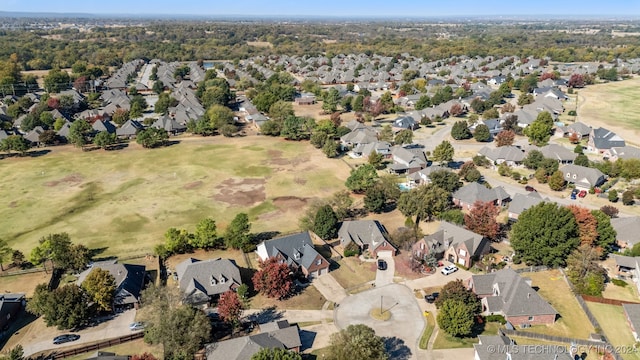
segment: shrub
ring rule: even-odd
[[[575,110],[570,110],[568,113],[569,116],[576,116],[577,114]]]
[[[517,181],[521,179],[522,177],[522,175],[518,172],[513,171],[511,175],[512,179],[516,180]]]
[[[488,322],[497,322],[503,325],[506,324],[506,320],[505,320],[504,316],[496,314],[492,315],[488,315],[485,317],[485,321]]]
[[[608,193],[608,200],[611,202],[617,202],[618,200],[618,193],[615,189],[611,189]]]
[[[345,248],[344,252],[344,256],[346,257],[350,257],[359,255],[360,251],[359,247],[354,242],[350,242]]]
[[[611,281],[614,285],[622,287],[624,287],[628,286],[628,283],[622,280],[618,279],[611,279]]]
[[[632,190],[628,190],[622,193],[622,201],[623,205],[635,205],[634,194]]]

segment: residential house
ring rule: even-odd
[[[391,157],[394,163],[389,166],[389,171],[396,174],[410,174],[426,168],[428,163],[426,156],[421,146],[411,145],[407,146],[395,146],[391,148]]]
[[[37,146],[40,144],[40,135],[45,131],[41,126],[37,126],[23,136],[25,137],[24,138],[29,141],[33,144]]]
[[[367,144],[379,141],[378,140],[377,133],[373,128],[366,126],[362,125],[361,127],[356,127],[350,132],[342,136],[340,139],[343,149],[351,149],[361,144]]]
[[[564,175],[564,180],[575,185],[577,189],[586,190],[599,186],[606,181],[606,176],[598,169],[581,166],[579,165],[570,164],[562,167],[558,170]]]
[[[329,272],[329,262],[315,250],[309,232],[302,232],[291,235],[264,241],[257,246],[256,253],[262,261],[274,257],[288,264],[294,271],[298,271],[306,277],[315,278]]]
[[[395,119],[392,124],[392,129],[394,132],[398,132],[404,130],[414,130],[418,128],[419,124],[413,117],[409,116],[402,116]]]
[[[140,300],[140,294],[144,286],[146,278],[146,269],[144,265],[124,264],[118,263],[117,260],[110,260],[108,261],[96,262],[88,269],[78,275],[77,284],[80,286],[91,272],[97,268],[107,271],[114,277],[116,288],[114,300],[114,307],[117,309],[138,308]]]
[[[520,193],[515,194],[512,200],[509,204],[508,213],[508,219],[511,221],[516,221],[521,213],[526,210],[537,205],[542,202],[547,202],[549,201],[548,197],[543,199],[539,193],[532,191],[525,195]]]
[[[521,165],[525,157],[525,153],[518,147],[512,145],[510,146],[504,146],[492,148],[486,146],[480,149],[478,154],[483,156],[492,162],[492,164],[497,165],[505,163],[511,167],[516,167]]]
[[[95,132],[106,132],[110,134],[116,133],[116,128],[114,124],[109,121],[97,120],[93,122],[92,127]]]
[[[353,242],[360,248],[361,252],[369,252],[372,256],[377,257],[382,254],[396,256],[397,249],[389,242],[389,235],[383,225],[376,220],[358,220],[354,221],[344,221],[341,226],[338,232],[338,236],[340,240],[340,244],[345,247],[350,243]]]
[[[116,130],[116,136],[123,138],[128,138],[130,139],[135,137],[139,131],[143,130],[144,126],[136,120],[129,120]]]
[[[5,293],[0,295],[0,329],[6,329],[11,322],[15,320],[18,314],[26,305],[25,294],[21,293]]]
[[[167,115],[163,115],[150,126],[158,129],[163,129],[169,133],[174,135],[178,133],[182,132],[186,130],[186,126],[181,124],[174,119]]]
[[[537,119],[538,113],[536,110],[528,109],[520,109],[515,111],[512,115],[515,115],[517,118],[517,125],[522,128],[524,129],[525,128],[531,124]]]
[[[608,159],[613,162],[619,159],[627,160],[628,159],[640,159],[640,149],[632,146],[627,145],[623,147],[613,147],[603,152],[603,157]]]
[[[481,120],[472,126],[470,127],[470,131],[474,132],[478,125],[482,124],[487,126],[492,137],[496,135],[503,130],[502,123],[500,119],[488,119],[486,120]]]
[[[571,150],[563,146],[556,144],[549,144],[543,147],[531,146],[527,149],[527,153],[532,150],[537,150],[541,152],[545,158],[548,158],[556,160],[561,164],[572,164],[577,156],[577,154]]]
[[[383,155],[384,158],[388,158],[391,156],[391,152],[392,146],[388,142],[382,141],[374,141],[376,142],[368,143],[364,144],[364,143],[358,145],[352,149],[351,153],[355,157],[361,157],[368,158],[372,152]]]
[[[543,345],[544,351],[533,351],[534,345],[518,345],[506,336],[499,333],[498,335],[492,336],[478,335],[479,343],[474,345],[474,360],[568,360],[574,360],[574,354],[570,353],[565,346],[559,345]]]
[[[625,315],[628,324],[634,337],[635,341],[640,341],[640,304],[628,304],[624,303],[622,305]]]
[[[567,100],[568,96],[563,92],[561,90],[554,86],[555,87],[549,87],[535,88],[533,91],[533,95],[536,97],[548,97],[553,99],[562,100]]]
[[[561,137],[570,137],[575,134],[578,140],[588,137],[591,131],[591,127],[581,122],[576,122],[566,126],[557,126],[555,135]]]
[[[407,180],[410,188],[415,186],[423,184],[427,184],[431,182],[430,176],[433,172],[442,170],[447,171],[452,171],[451,168],[446,167],[437,165],[432,165],[416,172],[412,173],[407,176]]]
[[[292,351],[297,353],[301,351],[302,343],[300,337],[298,325],[290,325],[286,319],[269,323],[259,325],[260,334],[251,335],[217,342],[205,345],[206,360],[217,360],[221,359],[230,360],[251,360],[253,355],[266,348],[278,348]]]
[[[185,297],[185,302],[194,305],[204,305],[216,301],[220,295],[229,290],[234,291],[242,284],[242,281],[239,269],[233,260],[219,258],[201,261],[193,258],[188,258],[177,265],[175,270],[178,278],[178,285]]]
[[[617,243],[619,247],[624,248],[631,248],[640,241],[638,234],[640,234],[640,216],[633,216],[631,217],[626,217],[612,218],[610,222],[613,228],[617,232],[616,239]]]
[[[473,265],[473,261],[490,252],[490,244],[489,240],[481,235],[468,230],[460,226],[446,221],[442,221],[437,231],[430,235],[426,235],[412,246],[412,253],[416,258],[423,259],[430,254],[434,255],[436,259],[444,259],[452,263],[460,265],[469,268]]]
[[[508,322],[515,326],[526,325],[552,325],[559,313],[533,289],[529,278],[523,278],[512,269],[507,268],[489,274],[479,275],[472,275],[468,283],[469,287],[481,300],[484,315],[497,314],[503,315]]]
[[[588,151],[596,153],[602,153],[606,150],[616,147],[623,147],[626,145],[624,139],[615,133],[611,131],[601,127],[596,129],[592,129],[589,138],[587,148]]]
[[[490,189],[483,185],[476,182],[472,182],[464,186],[457,190],[452,194],[452,198],[455,205],[467,210],[472,208],[476,201],[487,202],[491,202],[499,206],[505,206],[510,200],[510,195],[500,186]]]

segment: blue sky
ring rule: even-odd
[[[411,17],[489,15],[586,15],[605,16],[620,15],[628,17],[640,17],[640,0],[610,0],[606,1],[584,0],[580,1],[570,0],[409,0],[402,1],[386,0],[253,0],[235,1],[213,0],[62,0],[0,0],[0,11],[59,12],[75,12],[99,14],[179,14],[202,15],[249,15],[253,16],[296,15],[355,17],[369,16],[384,17],[398,17],[407,16]]]

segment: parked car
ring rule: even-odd
[[[450,266],[447,266],[441,270],[442,274],[447,275],[454,273],[454,272],[458,271],[458,267],[453,265],[448,265]]]
[[[74,334],[65,334],[57,336],[53,339],[53,344],[57,345],[69,342],[78,340],[80,337],[80,335]]]
[[[525,188],[526,191],[531,192],[537,192],[537,190],[531,186],[530,185],[526,185]]]
[[[586,197],[587,193],[587,191],[585,190],[583,190],[578,193],[578,197],[582,198]]]
[[[571,193],[570,198],[573,200],[575,200],[577,195],[578,195],[579,191],[578,189],[573,189]]]
[[[130,330],[133,331],[143,330],[145,328],[145,324],[142,322],[134,322],[129,325]]]
[[[428,303],[434,303],[437,298],[438,298],[439,294],[438,292],[434,292],[434,293],[427,295],[425,295],[425,301]]]
[[[383,271],[387,269],[387,265],[386,261],[382,259],[378,259],[377,264],[378,269]]]

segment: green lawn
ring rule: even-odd
[[[433,349],[467,348],[473,347],[473,344],[478,344],[478,335],[496,335],[501,324],[494,322],[485,323],[484,328],[480,331],[476,331],[473,336],[462,338],[454,337],[448,334],[441,329],[438,332],[433,344]]]
[[[556,311],[560,314],[560,318],[552,325],[548,326],[542,325],[532,327],[526,330],[551,335],[576,338],[587,339],[591,333],[595,332],[586,315],[573,295],[569,287],[558,270],[550,270],[532,273],[523,273],[522,276],[531,278],[533,287],[539,287],[538,293],[553,306]]]
[[[427,323],[425,328],[420,339],[419,344],[420,349],[427,349],[428,347],[428,343],[431,337],[435,327],[435,320],[432,313],[428,313],[425,317],[426,319],[426,323]]]
[[[631,332],[631,330],[626,320],[622,306],[616,306],[591,302],[587,302],[587,306],[596,318],[604,333],[613,346],[622,349],[628,349],[636,343]],[[640,353],[636,352],[629,352],[625,351],[620,354],[625,360],[640,360]]]
[[[181,143],[166,148],[144,149],[133,143],[123,150],[107,151],[100,150],[85,152],[68,146],[52,148],[52,152],[39,157],[9,158],[0,160],[0,171],[3,175],[0,191],[4,206],[0,207],[0,234],[11,246],[28,254],[41,236],[57,232],[68,232],[74,242],[82,243],[91,248],[104,248],[102,255],[129,255],[150,253],[154,246],[163,241],[163,235],[169,227],[183,227],[192,231],[197,221],[205,217],[214,217],[222,230],[239,211],[250,213],[253,232],[268,231],[290,232],[297,229],[299,216],[310,199],[328,196],[342,188],[350,169],[341,160],[330,160],[307,142],[288,142],[278,138],[259,136],[249,136],[240,138],[176,138]]]

